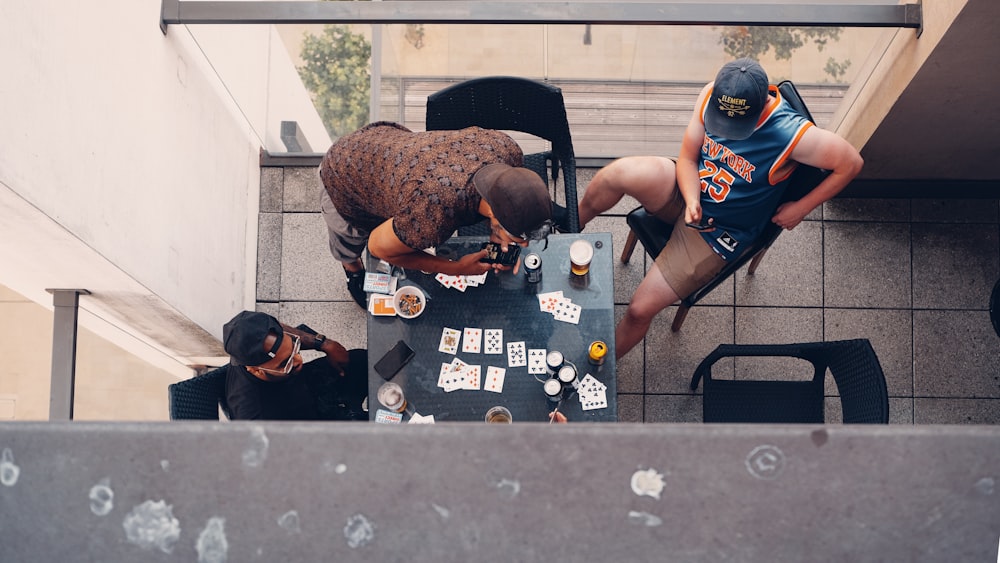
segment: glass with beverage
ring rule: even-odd
[[[398,384],[391,382],[385,382],[379,389],[377,395],[378,401],[384,406],[391,411],[401,413],[405,411],[407,404],[402,388]]]
[[[588,274],[591,261],[593,257],[593,247],[590,242],[580,239],[572,243],[569,250],[571,265],[571,270],[574,275],[581,276]]]
[[[490,423],[508,424],[512,422],[512,417],[510,411],[506,408],[502,406],[494,406],[488,410],[485,416],[485,422]]]

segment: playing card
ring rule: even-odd
[[[467,364],[458,358],[454,358],[450,364],[442,364],[438,385],[448,392],[463,388],[466,382],[466,375],[465,368]]]
[[[546,374],[546,369],[545,364],[546,350],[544,349],[528,349],[528,361],[527,365],[529,374]]]
[[[556,305],[559,300],[563,299],[563,291],[556,291],[554,292],[542,293],[537,296],[539,301],[541,311],[550,313],[554,312]]]
[[[503,354],[503,329],[486,329],[484,335],[484,354]]]
[[[463,368],[464,380],[460,388],[467,390],[479,390],[481,385],[481,365],[468,365]]]
[[[443,273],[438,273],[434,278],[446,288],[451,288],[453,284],[454,277]]]
[[[452,288],[456,289],[462,292],[466,290],[468,284],[465,276],[457,276],[453,283]]]
[[[576,304],[560,302],[557,306],[557,310],[554,314],[554,318],[559,321],[566,322],[574,324],[578,324],[582,311],[582,307]]]
[[[488,366],[483,390],[499,393],[502,393],[505,377],[505,369],[503,368],[492,366]]]
[[[526,350],[525,342],[521,341],[519,342],[507,342],[508,368],[527,366]]]
[[[473,276],[466,276],[465,278],[468,286],[475,287],[484,284],[487,276],[487,272],[479,275]]]
[[[606,391],[600,391],[600,392],[585,398],[581,395],[581,402],[582,410],[586,411],[603,408],[607,407]]]
[[[443,330],[438,350],[441,352],[456,355],[458,348],[459,342],[462,334],[459,330],[446,327]]]
[[[464,331],[462,346],[462,351],[468,353],[480,353],[482,345],[482,329],[478,328],[465,328]]]

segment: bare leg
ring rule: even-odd
[[[632,156],[616,160],[600,170],[589,184],[579,205],[579,213],[581,229],[596,216],[614,206],[625,194],[634,198],[649,211],[657,211],[666,205],[676,190],[676,178],[674,162],[668,158],[653,156]]]
[[[658,267],[654,265],[647,273],[634,294],[624,316],[617,326],[615,337],[616,359],[620,359],[644,338],[654,317],[661,311],[679,299],[676,293],[669,285],[664,278]]]

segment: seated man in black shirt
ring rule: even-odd
[[[225,350],[231,356],[226,385],[226,397],[232,420],[260,419],[265,420],[368,420],[368,415],[361,407],[367,393],[367,351],[358,349],[347,351],[342,345],[319,334],[314,335],[279,323],[272,315],[244,310],[224,325],[223,336]],[[300,349],[311,349],[325,352],[326,356],[304,363],[299,353]]]

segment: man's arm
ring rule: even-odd
[[[301,348],[321,351],[326,354],[326,359],[339,375],[344,376],[346,367],[349,363],[349,355],[347,350],[337,341],[327,338],[320,343],[315,335],[305,332],[293,327],[280,323],[285,332],[298,336],[301,341]]]
[[[700,223],[702,214],[700,202],[701,192],[700,180],[698,176],[702,144],[704,143],[705,130],[701,118],[701,108],[712,86],[711,82],[704,87],[699,96],[688,125],[685,130],[676,166],[676,172],[678,188],[686,203],[685,222]]]
[[[863,167],[863,160],[858,151],[844,139],[832,132],[815,127],[809,127],[805,132],[789,157],[796,162],[831,171],[831,174],[812,190],[798,201],[788,202],[780,205],[771,221],[785,229],[791,230],[799,224],[813,209],[832,198],[847,186]]]
[[[402,242],[396,235],[392,226],[393,222],[391,218],[374,229],[369,237],[368,246],[369,252],[374,256],[392,264],[400,267],[428,272],[437,272],[453,275],[478,275],[492,270],[491,264],[479,261],[487,255],[485,250],[467,255],[456,261],[452,261],[434,256],[420,250],[413,249]]]

